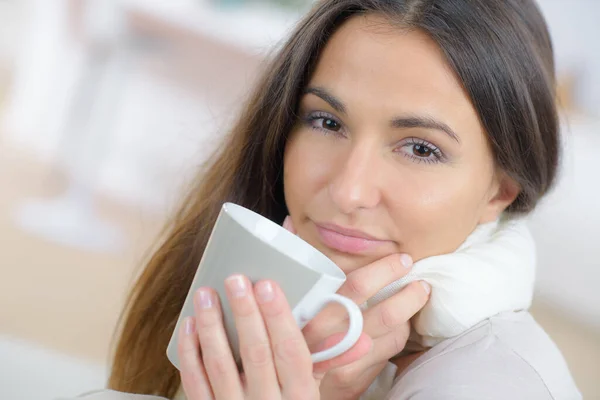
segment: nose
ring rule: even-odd
[[[362,146],[356,145],[350,150],[347,156],[341,157],[335,174],[332,178],[328,186],[330,198],[339,210],[341,212],[345,214],[351,214],[357,210],[362,209],[367,209],[375,207],[380,201],[381,194],[378,185],[379,180],[377,150],[364,142]]]

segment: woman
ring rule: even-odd
[[[560,352],[525,310],[531,301],[534,262],[530,245],[518,217],[530,212],[552,184],[556,174],[559,146],[557,115],[554,100],[554,71],[552,46],[543,17],[532,0],[324,0],[315,5],[274,58],[239,119],[166,230],[164,241],[151,259],[131,293],[118,340],[109,385],[114,391],[190,399],[355,399],[363,397],[398,399],[580,399]],[[252,283],[239,275],[228,280],[242,348],[244,373],[237,373],[219,321],[219,303],[209,287],[197,294],[197,312],[180,333],[181,376],[167,361],[165,350],[220,207],[226,200],[240,204],[284,225],[332,259],[349,277],[340,292],[366,305],[364,334],[354,348],[336,359],[313,367],[308,350],[332,344],[342,327],[337,309],[327,309],[301,333],[291,319],[289,309],[275,282]],[[379,290],[409,274],[414,259],[414,282],[384,293]],[[118,398],[124,394],[104,392]]]

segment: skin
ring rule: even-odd
[[[394,29],[381,17],[370,15],[351,19],[338,30],[325,47],[305,93],[300,100],[299,119],[288,140],[284,157],[284,180],[286,201],[290,214],[283,225],[327,255],[347,274],[347,281],[339,292],[360,304],[409,271],[413,260],[454,251],[479,224],[495,220],[519,193],[517,185],[496,169],[486,136],[470,100],[436,44],[424,32]],[[245,277],[232,277],[226,284],[245,282],[245,295],[237,296],[230,291],[229,299],[236,319],[245,374],[240,376],[233,362],[220,319],[219,303],[209,287],[197,293],[196,314],[181,331],[180,350],[182,384],[189,400],[220,399],[357,399],[391,358],[403,370],[419,355],[394,358],[404,347],[410,331],[410,319],[427,301],[430,288],[417,282],[364,313],[364,332],[357,344],[343,356],[312,366],[309,351],[329,346],[341,339],[346,315],[335,307],[327,308],[301,332],[296,326],[284,297],[274,282],[259,282],[254,288]],[[360,231],[378,240],[357,253],[332,248],[318,227],[326,223]],[[269,302],[261,297],[261,288],[268,283],[274,290]],[[212,296],[211,306],[201,305],[205,296]]]
[[[286,202],[298,234],[332,259],[347,273],[392,253],[409,253],[414,260],[454,251],[478,224],[495,220],[517,194],[497,173],[487,139],[476,112],[461,85],[447,64],[439,47],[425,33],[381,28],[385,20],[373,16],[353,19],[334,36],[326,47],[307,87],[322,89],[345,105],[345,113],[337,110],[319,96],[311,93],[302,96],[299,113],[301,120],[294,130],[286,147],[284,177]],[[328,248],[319,238],[315,224],[328,221],[346,227],[358,229],[387,242],[370,252],[356,256],[341,253]],[[393,128],[392,120],[409,116],[430,118],[446,125],[457,135],[457,141],[441,130],[420,127],[410,128]],[[422,149],[414,141],[440,149],[441,161],[428,149],[424,158]]]

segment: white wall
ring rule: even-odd
[[[600,151],[600,121],[581,117],[571,117],[564,125],[564,134],[565,148],[559,180],[555,189],[542,203],[533,215],[530,224],[538,249],[537,297],[582,321],[600,329],[600,291],[598,287],[600,283],[600,167],[597,162]]]
[[[211,139],[215,136],[216,126],[224,125],[223,118],[215,117],[216,105],[200,93],[185,89],[154,73],[145,67],[147,52],[123,42],[124,49],[116,49],[103,67],[98,61],[92,64],[94,76],[91,83],[98,81],[97,92],[89,91],[97,105],[91,115],[89,130],[84,119],[70,131],[67,118],[72,102],[82,103],[77,97],[78,83],[85,72],[88,54],[68,37],[65,27],[66,1],[31,0],[23,6],[28,16],[16,54],[13,90],[8,96],[0,130],[6,141],[46,161],[63,165],[73,178],[87,181],[95,189],[113,198],[152,210],[163,211],[175,192],[186,180],[186,176],[193,172],[190,166],[199,164],[211,148]]]
[[[548,22],[555,50],[558,72],[564,71],[577,74],[575,99],[586,112],[594,114],[600,118],[600,1],[594,0],[537,0]]]

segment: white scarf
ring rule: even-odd
[[[408,275],[384,288],[362,306],[371,307],[395,294],[411,282],[421,280],[428,282],[432,288],[430,299],[423,309],[411,320],[413,330],[406,348],[410,351],[423,350],[432,347],[445,339],[461,334],[480,322],[502,312],[524,310],[529,308],[533,297],[536,259],[535,244],[524,220],[518,219],[508,219],[480,225],[454,253],[426,258],[415,263]],[[391,387],[395,374],[395,368],[386,368],[360,400],[384,398]]]
[[[422,279],[431,285],[432,290],[428,304],[411,320],[415,333],[410,339],[427,348],[431,347],[445,339],[458,335],[480,322],[501,312],[527,309],[531,304],[534,287],[536,256],[534,242],[524,220],[515,219],[500,221],[479,225],[460,247],[453,253],[426,258],[415,263],[408,275],[384,288],[367,302],[367,306],[371,307],[395,294],[411,282]]]

